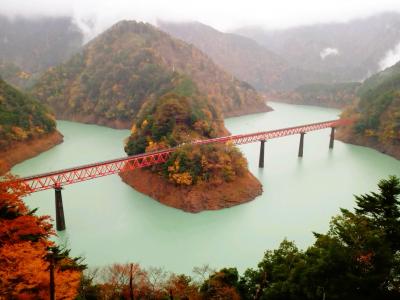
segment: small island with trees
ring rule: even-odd
[[[177,75],[174,79],[175,87],[165,94],[148,100],[142,107],[135,120],[131,130],[131,134],[126,143],[125,150],[128,155],[132,155],[174,147],[179,147],[170,156],[165,164],[154,166],[147,169],[121,173],[122,179],[137,190],[148,195],[164,204],[190,212],[198,212],[204,210],[214,210],[232,206],[250,201],[262,193],[262,187],[260,183],[247,169],[247,161],[236,147],[230,144],[218,145],[188,145],[192,141],[206,139],[228,134],[224,126],[221,115],[205,96],[200,93],[195,85],[188,77]]]

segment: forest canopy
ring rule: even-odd
[[[13,142],[26,140],[40,135],[54,131],[56,127],[56,123],[54,117],[46,107],[30,96],[19,91],[0,78],[0,150],[8,148]]]

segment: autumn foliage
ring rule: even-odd
[[[0,150],[4,150],[10,148],[14,142],[21,141],[25,141],[31,138],[36,137],[54,131],[56,127],[55,121],[49,110],[29,95],[21,92],[4,81],[0,77]]]
[[[161,166],[155,166],[151,169],[177,185],[188,186],[204,182],[217,185],[226,182],[234,181],[236,177],[245,174],[247,170],[247,162],[238,149],[229,144],[221,145],[211,145],[193,146],[188,144],[192,141],[213,138],[226,132],[223,126],[221,115],[202,96],[196,92],[196,86],[186,78],[180,78],[181,83],[177,85],[176,93],[168,93],[154,100],[143,107],[132,128],[132,133],[126,144],[125,151],[131,155],[173,147],[179,148],[172,154],[167,162]]]
[[[7,175],[0,183],[0,299],[49,299],[49,264],[48,256],[51,249],[55,254],[55,286],[57,299],[74,299],[77,295],[83,266],[79,265],[78,261],[69,257],[68,252],[60,250],[49,238],[55,234],[48,216],[37,217],[33,211],[29,210],[21,198],[29,194],[29,188],[15,180],[13,176]]]

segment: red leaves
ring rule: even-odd
[[[4,181],[0,181],[0,299],[4,298],[21,299],[49,299],[49,263],[46,259],[49,247],[55,245],[49,238],[54,232],[48,216],[43,216],[39,217],[31,214],[21,198],[29,193],[29,188],[17,181],[15,177],[7,175]],[[75,269],[62,270],[61,264],[57,264],[55,270],[56,299],[73,299],[76,297],[78,288],[80,283],[81,272]]]

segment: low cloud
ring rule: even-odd
[[[383,70],[394,65],[395,64],[399,61],[400,61],[400,41],[394,48],[387,51],[384,57],[379,63],[379,71]]]
[[[339,50],[336,48],[332,48],[328,47],[324,49],[320,52],[320,56],[323,61],[326,57],[331,56],[335,56],[339,55]]]

